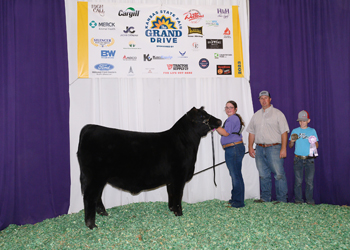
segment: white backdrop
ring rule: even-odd
[[[76,154],[80,130],[84,125],[92,123],[121,129],[145,132],[157,132],[167,130],[191,108],[204,106],[207,112],[224,121],[227,117],[224,111],[225,104],[229,100],[235,100],[238,105],[238,112],[243,118],[247,125],[254,112],[251,99],[249,63],[249,39],[247,0],[215,1],[113,1],[108,2],[155,4],[153,3],[203,5],[239,5],[239,12],[241,25],[244,60],[244,70],[245,78],[191,78],[145,79],[139,78],[127,79],[123,78],[101,79],[77,79],[77,2],[72,0],[66,0],[66,10],[69,64],[70,76],[70,141],[71,163],[71,197],[69,213],[77,212],[84,208],[79,179],[80,172]],[[185,186],[183,201],[193,203],[213,199],[226,200],[230,199],[231,181],[226,165],[222,164],[216,168],[216,188],[213,182],[213,171],[209,170],[193,177]],[[166,187],[162,187],[151,191],[144,191],[137,195],[133,195],[107,185],[104,190],[102,198],[106,208],[137,202],[160,201],[167,201]],[[245,199],[259,198],[259,180],[254,160],[247,153],[243,160],[243,176],[245,184]],[[210,132],[206,137],[202,138],[199,149],[195,169],[195,173],[212,165],[212,145]],[[220,137],[215,131],[214,138],[215,159],[217,163],[224,161],[224,152],[220,144]],[[247,150],[247,134],[244,130],[243,139]],[[89,1],[100,3],[104,1]]]

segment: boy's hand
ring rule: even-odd
[[[291,137],[291,141],[295,142],[299,137],[297,134],[292,134]]]

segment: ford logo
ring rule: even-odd
[[[98,64],[93,67],[97,70],[104,71],[108,71],[113,69],[114,67],[113,65],[105,63],[100,63],[102,64]]]

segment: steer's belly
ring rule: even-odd
[[[108,179],[108,183],[115,187],[125,190],[126,190],[132,193],[138,193],[144,190],[154,189],[155,188],[159,187],[168,183],[168,179],[163,176],[145,175],[140,175],[136,173],[134,173],[134,174],[131,178],[129,177],[115,177]]]

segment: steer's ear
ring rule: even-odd
[[[195,117],[197,112],[197,109],[194,107],[189,111],[188,110],[187,115],[192,121]]]
[[[204,106],[203,105],[200,109],[200,110],[204,110]]]

